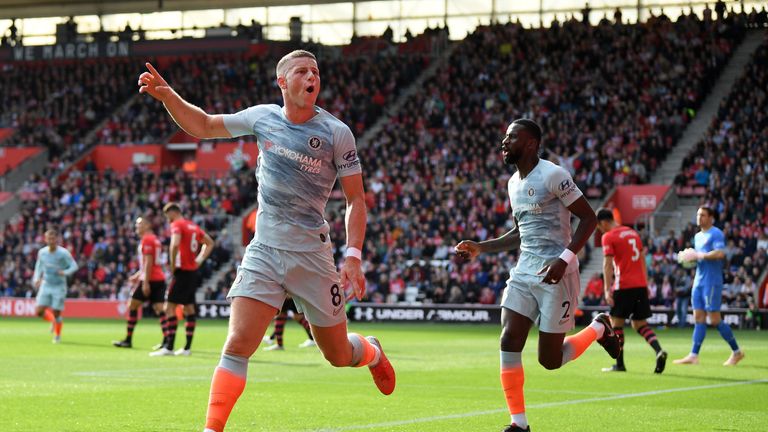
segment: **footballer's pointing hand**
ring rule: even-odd
[[[353,289],[352,294],[356,297],[358,301],[362,300],[365,295],[366,289],[366,282],[361,267],[361,261],[355,257],[347,257],[345,260],[341,270],[341,277],[340,281],[342,289],[346,292],[346,287],[349,282]],[[352,295],[350,295],[347,299],[348,300],[352,299]]]
[[[461,258],[467,260],[471,260],[477,257],[481,253],[480,245],[476,242],[469,240],[464,240],[459,243],[455,248],[456,254]]]
[[[171,95],[173,91],[168,84],[155,68],[147,61],[146,66],[149,71],[141,74],[138,81],[139,89],[139,93],[147,93],[161,102],[164,102]]]

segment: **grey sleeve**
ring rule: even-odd
[[[41,251],[38,251],[37,258],[35,265],[32,282],[36,283],[42,276]]]
[[[254,125],[260,117],[265,113],[262,105],[258,105],[256,106],[250,107],[234,114],[227,114],[223,115],[224,125],[231,135],[232,137],[236,137],[248,135],[255,135]]]
[[[551,173],[545,180],[547,189],[555,195],[562,202],[565,207],[569,206],[582,196],[582,193],[572,179],[570,174],[564,169],[558,166]]]
[[[78,269],[79,268],[77,263],[72,256],[69,251],[65,249],[66,255],[68,259],[69,263],[67,268],[63,270],[63,271],[67,277],[75,273]]]
[[[343,177],[362,173],[360,161],[357,154],[356,148],[355,139],[351,131],[348,127],[344,126],[337,129],[334,133],[334,141],[333,146],[334,156],[334,161],[339,177]]]

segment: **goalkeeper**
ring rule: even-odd
[[[701,230],[694,237],[694,249],[687,249],[679,253],[678,260],[685,265],[692,262],[697,262],[692,292],[692,303],[695,323],[693,335],[693,343],[691,351],[686,357],[674,361],[675,364],[699,364],[698,354],[706,334],[706,319],[709,318],[710,324],[716,328],[732,349],[732,354],[722,365],[727,366],[734,366],[744,358],[744,353],[740,350],[733,333],[729,326],[721,320],[720,312],[723,286],[723,271],[725,255],[725,237],[722,231],[714,225],[715,216],[714,210],[708,207],[700,207],[697,212],[697,224]]]

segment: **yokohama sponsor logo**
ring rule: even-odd
[[[318,159],[284,147],[275,145],[270,148],[270,151],[278,155],[299,163],[303,172],[304,171],[315,173],[319,173],[320,169],[322,166],[322,160]]]

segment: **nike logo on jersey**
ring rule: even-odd
[[[336,309],[334,309],[333,314],[333,316],[337,316],[342,309],[344,309],[344,304],[343,304]]]

